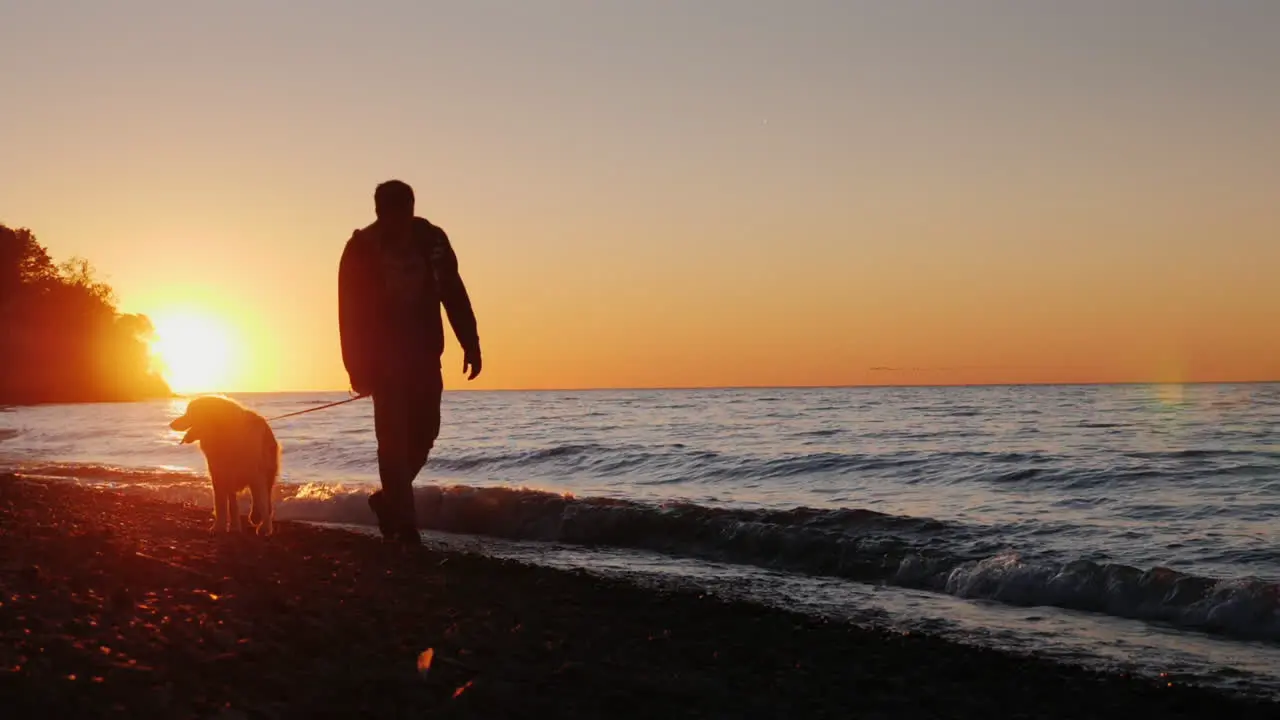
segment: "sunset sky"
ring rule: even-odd
[[[395,176],[416,187],[419,212],[449,231],[476,308],[486,360],[483,378],[466,384],[453,336],[445,356],[446,386],[483,388],[1280,379],[1280,2],[1235,0],[932,0],[659,0],[277,1],[43,0],[0,7],[0,223],[30,227],[57,258],[85,255],[116,290],[123,310],[150,314],[174,345],[218,365],[201,376],[223,391],[345,389],[336,318],[336,263],[351,230],[372,221],[372,187]],[[226,347],[189,350],[221,335]]]

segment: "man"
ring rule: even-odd
[[[463,371],[471,381],[481,373],[481,354],[475,317],[447,235],[442,229],[415,215],[413,190],[406,183],[394,179],[377,186],[374,195],[376,222],[356,232],[346,244],[339,266],[339,321],[343,359],[354,391],[372,395],[381,489],[368,498],[384,538],[415,544],[420,543],[411,485],[425,464],[440,430],[442,382],[440,359],[444,345],[441,303],[464,353]]]

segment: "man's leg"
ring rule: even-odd
[[[382,489],[370,496],[369,503],[377,518],[380,530],[384,538],[390,538],[397,533],[397,505],[401,498],[400,488],[406,484],[410,423],[409,410],[411,406],[406,388],[388,387],[375,392],[373,396],[375,429],[380,482]]]
[[[441,407],[443,383],[440,371],[438,367],[433,373],[428,373],[420,390],[416,393],[410,413],[411,418],[409,445],[409,471],[415,479],[425,466],[439,434],[441,425]]]
[[[403,491],[398,504],[403,510],[397,513],[400,540],[419,543],[420,539],[412,484],[425,465],[439,433],[442,390],[442,378],[438,367],[433,373],[427,373],[408,395],[409,402],[407,410],[408,419]]]

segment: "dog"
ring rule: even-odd
[[[190,401],[184,414],[170,422],[171,430],[186,432],[180,444],[197,443],[205,457],[214,492],[214,523],[210,533],[242,531],[237,494],[246,488],[251,492],[252,504],[248,520],[259,536],[270,536],[273,531],[272,491],[280,473],[280,446],[265,418],[231,399],[221,396],[201,396]]]

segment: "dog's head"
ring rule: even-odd
[[[201,396],[190,401],[184,414],[171,422],[169,426],[174,431],[186,431],[181,444],[193,443],[204,438],[217,427],[235,415],[243,412],[243,408],[236,402],[228,398],[217,396]]]

